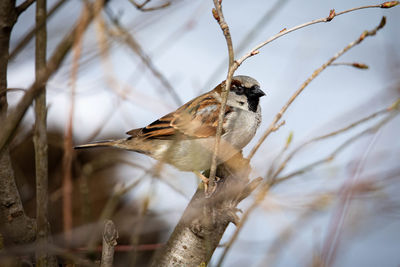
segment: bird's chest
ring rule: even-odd
[[[259,108],[256,112],[249,111],[243,110],[239,110],[231,115],[228,119],[225,128],[225,134],[221,137],[236,148],[240,150],[246,146],[251,140],[254,136],[261,122],[261,113]]]

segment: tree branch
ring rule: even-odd
[[[229,61],[227,77],[225,83],[225,87],[222,88],[222,92],[221,96],[222,100],[218,118],[218,124],[215,139],[214,149],[210,168],[209,183],[209,187],[211,188],[211,192],[216,185],[217,156],[219,149],[225,112],[227,100],[228,95],[230,90],[232,78],[235,71],[237,67],[234,61],[234,53],[232,41],[228,24],[226,22],[223,15],[221,3],[223,1],[217,0],[213,0],[215,8],[212,11],[214,17],[217,21],[224,35],[227,44]],[[207,193],[206,197],[210,196]]]
[[[36,23],[34,28],[27,33],[18,43],[15,47],[10,53],[9,58],[9,60],[12,60],[29,42],[35,35],[37,31],[38,31],[44,26],[46,21],[52,17],[52,16],[63,4],[67,2],[66,0],[59,0],[57,3],[52,6],[47,14],[46,18],[38,23]]]
[[[247,160],[250,160],[257,150],[261,144],[272,131],[279,125],[278,123],[283,114],[294,100],[314,78],[318,75],[328,66],[340,56],[356,45],[363,41],[365,37],[375,35],[378,30],[382,28],[385,24],[386,19],[383,16],[378,26],[374,29],[370,31],[364,31],[359,38],[352,42],[344,48],[331,58],[313,73],[292,96],[288,101],[282,108],[280,112],[276,115],[273,121],[270,125],[257,145],[253,149],[250,154]],[[225,248],[223,253],[218,262],[218,266],[220,266],[224,260],[229,250],[233,244],[236,240],[244,224],[255,209],[263,200],[268,192],[274,181],[273,179],[268,179],[262,184],[261,188],[258,193],[255,200],[252,204],[244,213],[241,220],[234,233],[228,242]]]
[[[37,246],[36,255],[36,262],[37,266],[57,266],[56,257],[48,255],[48,247],[50,230],[50,226],[48,222],[48,156],[47,133],[47,118],[46,95],[46,90],[44,85],[42,90],[35,99],[35,123],[33,140],[34,144],[35,154],[36,188],[36,226],[37,224],[36,241]],[[44,26],[39,29],[36,34],[35,61],[35,71],[37,77],[41,70],[46,68],[46,63],[47,37],[46,22]],[[37,0],[36,7],[36,25],[46,20],[46,0]]]
[[[129,0],[137,9],[145,12],[148,11],[153,11],[165,8],[169,6],[170,6],[171,3],[169,2],[167,2],[158,6],[146,8],[145,6],[152,0],[146,0],[141,4],[136,3],[136,1],[134,0]]]
[[[25,243],[34,240],[36,232],[35,229],[36,228],[35,221],[26,216],[15,181],[14,171],[13,170],[7,144],[3,144],[0,153],[0,227],[5,243]],[[0,3],[0,92],[5,92],[0,94],[0,125],[2,125],[2,130],[0,134],[3,132],[3,125],[5,124],[8,109],[7,94],[7,79],[8,57],[11,32],[18,16],[15,6],[15,0],[2,0]]]
[[[217,168],[217,176],[224,179],[219,184],[214,194],[210,198],[205,198],[203,187],[198,189],[189,204],[166,244],[157,252],[156,256],[150,266],[206,266],[218,245],[223,234],[230,221],[237,224],[238,220],[236,213],[238,210],[236,207],[238,203],[249,195],[260,183],[262,179],[256,179],[249,183],[247,178],[250,171],[250,167],[247,160],[245,160],[240,153]]]
[[[31,6],[35,1],[36,0],[25,0],[24,2],[19,5],[16,9],[18,16]]]
[[[118,232],[114,224],[111,220],[107,220],[104,227],[103,237],[103,241],[102,243],[103,245],[102,250],[101,267],[112,267],[113,265],[114,253],[114,249],[117,244]]]
[[[278,123],[282,116],[293,102],[312,81],[324,70],[330,65],[338,58],[345,53],[350,49],[356,45],[362,42],[366,37],[375,35],[377,31],[384,27],[386,21],[386,17],[382,17],[379,25],[374,29],[370,31],[364,31],[357,40],[352,42],[344,48],[331,58],[319,68],[313,72],[313,73],[300,87],[291,97],[287,102],[276,115],[274,119],[268,128],[258,142],[253,148],[250,153],[248,157],[249,161],[253,157],[261,145],[269,135],[270,133],[274,131]]]
[[[98,0],[93,4],[89,4],[89,18],[84,21],[80,20],[69,34],[67,34],[59,44],[50,58],[45,69],[40,72],[37,79],[35,81],[26,92],[15,108],[7,117],[3,125],[3,129],[0,133],[0,152],[4,150],[6,144],[8,144],[13,137],[14,133],[25,113],[31,104],[36,95],[41,92],[43,84],[45,84],[53,73],[59,68],[62,62],[72,46],[73,43],[78,34],[77,28],[80,23],[85,22],[81,26],[84,30],[88,27],[95,14],[99,13],[103,6],[105,0]]]

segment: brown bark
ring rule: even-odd
[[[247,160],[243,159],[242,154],[238,155],[222,165],[218,166],[217,176],[224,179],[217,184],[217,191],[209,198],[205,198],[204,190],[200,187],[193,197],[165,246],[158,252],[151,265],[152,266],[206,266],[210,260],[222,237],[227,227],[230,222],[236,223],[238,219],[236,212],[238,211],[236,207],[238,203],[250,194],[260,182],[259,178],[248,184],[248,177],[250,171],[250,167]]]
[[[1,233],[4,237],[6,243],[25,243],[33,240],[35,236],[35,225],[34,220],[28,218],[25,214],[15,182],[14,177],[14,173],[11,162],[7,143],[0,151],[0,215]],[[0,3],[0,125],[4,125],[7,115],[8,104],[7,99],[7,72],[10,38],[12,29],[17,20],[18,16],[17,10],[15,6],[15,0],[2,0]]]
[[[103,237],[102,248],[101,267],[112,267],[113,265],[114,253],[114,249],[117,244],[118,234],[118,232],[114,224],[111,220],[107,220],[104,227]]]
[[[50,256],[48,246],[50,239],[50,226],[48,222],[48,155],[47,132],[47,119],[46,96],[46,89],[42,87],[42,90],[35,99],[35,124],[33,142],[34,140],[35,156],[36,194],[36,223],[37,227],[36,238],[36,262],[37,266],[56,266],[57,264],[55,256]],[[46,0],[36,0],[36,25],[44,24],[38,30],[36,34],[35,59],[35,70],[37,77],[40,71],[46,67],[47,32],[46,27]]]

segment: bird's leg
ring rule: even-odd
[[[204,191],[205,195],[207,198],[211,197],[216,190],[217,186],[217,183],[211,188],[209,190],[209,178],[208,178],[198,171],[194,171],[195,174],[203,181],[204,187]],[[216,178],[216,182],[218,182],[220,179],[219,177],[214,177]]]

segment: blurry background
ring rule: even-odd
[[[223,35],[211,12],[213,1],[172,1],[170,6],[159,10],[142,12],[127,0],[109,0],[99,19],[92,23],[85,35],[78,70],[76,86],[71,78],[72,60],[71,54],[47,85],[48,115],[49,130],[54,131],[54,154],[50,154],[50,166],[55,174],[51,176],[51,226],[54,233],[62,231],[60,201],[62,142],[69,115],[73,111],[73,136],[75,144],[104,139],[123,138],[128,130],[144,126],[200,94],[210,90],[227,76],[227,50]],[[377,131],[359,138],[328,162],[277,185],[247,222],[224,263],[225,266],[265,266],[266,261],[272,266],[303,266],[316,262],[319,254],[330,251],[334,266],[398,266],[400,262],[400,199],[399,195],[400,120],[397,116]],[[252,160],[253,177],[265,177],[273,161],[282,150],[290,133],[294,135],[288,151],[310,139],[334,131],[391,105],[400,95],[400,11],[399,7],[390,9],[366,9],[336,17],[329,23],[314,25],[282,37],[261,49],[260,54],[245,61],[235,74],[250,75],[258,80],[267,94],[261,101],[263,122],[255,138],[243,151],[246,156],[285,102],[315,70],[364,31],[375,28],[384,14],[387,18],[387,25],[376,36],[368,38],[336,62],[366,63],[369,67],[368,71],[347,66],[331,66],[312,82],[296,100],[284,116],[286,124],[269,136]],[[194,174],[180,172],[169,166],[164,166],[159,178],[150,171],[155,162],[146,156],[107,149],[76,153],[74,167],[74,193],[73,234],[78,248],[89,241],[90,237],[83,238],[81,232],[99,219],[107,203],[118,190],[133,183],[134,187],[122,196],[111,211],[119,229],[124,229],[127,237],[121,244],[150,244],[150,251],[166,241],[198,184]],[[349,1],[239,1],[223,1],[223,10],[230,29],[238,58],[258,44],[283,29],[326,16],[333,7],[337,12],[354,7],[378,2],[357,0]],[[283,172],[282,176],[327,156],[347,140],[378,122],[379,117],[342,134],[309,146],[291,160]],[[82,10],[82,1],[69,0],[48,21],[48,56],[73,25]],[[16,167],[22,197],[27,203],[34,198],[34,187],[29,187],[29,170],[24,170],[33,156],[22,159],[28,152],[17,153],[30,137],[34,117],[31,109],[24,120],[25,129],[20,131],[12,146],[15,159],[24,162]],[[9,88],[27,88],[34,80],[34,42],[31,41],[9,64]],[[20,17],[12,33],[11,50],[17,45],[25,34],[34,27],[34,6]],[[349,183],[361,185],[347,202],[343,202],[343,191]],[[21,93],[17,91],[8,95],[11,107],[20,99]],[[228,241],[235,228],[230,226],[221,243]],[[242,203],[240,208],[245,209],[252,201],[251,197]],[[162,1],[150,1],[149,7],[166,3]],[[147,233],[155,233],[152,240],[144,238]],[[218,259],[222,249],[217,249],[213,261]],[[71,101],[71,89],[75,86],[76,92]],[[49,8],[56,2],[48,0]],[[72,100],[75,104],[71,112]]]

